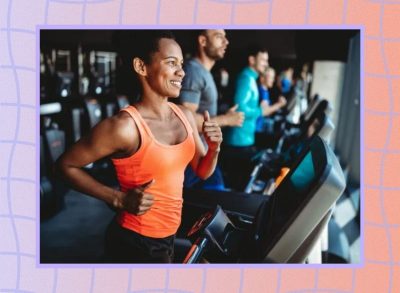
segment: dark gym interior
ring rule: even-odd
[[[270,252],[268,262],[281,260],[279,246],[288,236],[300,242],[287,262],[314,262],[310,256],[306,261],[304,255],[319,252],[316,263],[358,263],[360,258],[360,30],[226,30],[229,45],[225,57],[214,66],[212,72],[219,91],[219,110],[231,108],[236,76],[246,63],[244,52],[249,45],[257,44],[268,49],[270,67],[274,68],[277,76],[290,67],[294,72],[289,108],[282,114],[275,117],[273,132],[257,141],[260,152],[254,160],[254,169],[248,176],[246,189],[239,190],[233,185],[227,185],[224,191],[185,189],[182,223],[176,238],[175,262],[181,263],[194,240],[205,239],[191,227],[207,211],[209,218],[222,219],[227,227],[235,226],[239,230],[250,230],[257,221],[279,240],[271,244],[264,232],[260,232],[260,241],[254,247],[267,243]],[[126,106],[137,101],[139,91],[132,70],[124,57],[124,43],[136,41],[138,46],[147,39],[129,39],[129,32],[118,30],[40,30],[40,263],[104,263],[104,232],[116,212],[101,201],[73,190],[55,175],[53,164],[61,154],[102,120],[110,117]],[[321,207],[321,213],[315,216],[318,225],[300,235],[292,235],[289,228],[284,234],[273,229],[286,221],[303,202],[297,202],[290,197],[298,193],[296,179],[299,172],[307,173],[310,163],[314,168],[313,178],[302,192],[310,205]],[[274,205],[279,207],[290,201],[290,205],[281,210],[285,220],[272,213],[265,223],[262,207],[270,195],[267,190],[279,175],[278,168],[283,167],[283,161],[290,166],[290,172],[285,180],[293,182],[280,185],[272,195]],[[107,158],[84,167],[86,171],[103,183],[118,189],[118,183],[111,161]],[[194,31],[188,30],[173,30],[174,34],[186,58],[193,56]],[[233,252],[229,256],[219,249],[209,250],[207,261],[221,263],[236,262],[237,244],[229,244]],[[296,96],[296,82],[305,76],[301,73],[306,74],[308,84],[302,96]],[[320,126],[313,132],[312,143],[304,143],[307,132],[316,120]],[[221,71],[229,72],[229,84],[221,84]],[[255,262],[255,256],[242,255],[240,262]],[[290,146],[301,143],[301,152],[290,153]],[[233,243],[242,236],[234,231],[231,238]],[[328,184],[337,192],[329,198]],[[320,237],[325,239],[319,248],[314,245]],[[229,177],[229,169],[224,169],[224,176]],[[216,240],[213,246],[225,246]],[[214,210],[218,204],[223,210]]]

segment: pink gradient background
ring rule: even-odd
[[[46,0],[31,1],[17,0],[0,0],[0,240],[0,292],[64,292],[68,293],[89,292],[312,292],[400,292],[400,174],[398,170],[400,165],[400,0],[271,0],[267,1],[225,0]],[[36,215],[36,164],[35,155],[37,148],[35,135],[36,109],[36,25],[58,25],[62,24],[79,25],[227,25],[231,26],[257,25],[272,29],[274,25],[356,25],[364,28],[363,46],[364,50],[364,115],[365,119],[364,148],[365,171],[364,186],[364,262],[359,267],[323,268],[300,268],[286,267],[266,268],[238,266],[226,267],[106,268],[49,268],[37,267],[36,226],[38,219]]]

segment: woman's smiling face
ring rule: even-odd
[[[173,39],[161,38],[159,41],[159,50],[152,55],[150,63],[145,65],[146,67],[147,74],[146,78],[149,85],[152,90],[161,96],[170,97],[178,97],[180,93],[182,80],[185,74],[182,68],[183,64],[183,55],[180,46]]]

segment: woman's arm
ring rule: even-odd
[[[195,142],[196,149],[195,154],[190,164],[192,168],[195,172],[197,176],[204,180],[211,176],[215,169],[217,162],[220,149],[220,145],[222,141],[222,133],[220,128],[216,122],[211,122],[209,114],[206,110],[203,126],[203,135],[209,148],[206,153],[203,143],[197,130],[195,119],[190,111],[181,107],[181,108],[186,115],[192,127],[193,131],[193,135]]]
[[[143,206],[150,207],[152,203],[152,197],[144,192],[148,185],[136,188],[126,193],[116,190],[99,182],[82,169],[85,166],[107,156],[118,155],[122,156],[132,154],[137,151],[140,143],[138,131],[132,118],[126,113],[122,112],[116,116],[104,120],[94,127],[89,135],[83,138],[76,143],[69,149],[57,160],[56,165],[57,170],[61,177],[75,189],[79,191],[104,201],[120,209],[124,209],[137,214],[144,212]]]

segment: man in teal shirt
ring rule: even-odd
[[[245,118],[242,127],[232,127],[226,130],[224,134],[224,142],[225,144],[223,152],[224,169],[227,173],[227,182],[230,187],[239,190],[243,190],[250,175],[252,167],[251,158],[256,152],[254,145],[255,141],[256,124],[258,117],[266,115],[260,105],[257,81],[258,76],[265,71],[268,66],[268,54],[265,48],[255,46],[250,48],[247,55],[248,65],[238,75],[233,103],[238,105],[238,111],[243,112]]]
[[[263,111],[260,105],[257,81],[258,76],[265,71],[268,66],[268,54],[265,48],[255,47],[249,50],[248,57],[248,66],[244,68],[238,76],[234,98],[234,104],[238,104],[238,111],[243,112],[245,118],[242,127],[235,127],[228,129],[224,137],[224,140],[227,145],[235,147],[250,147],[254,145],[255,141],[256,122],[258,117],[263,116]]]

